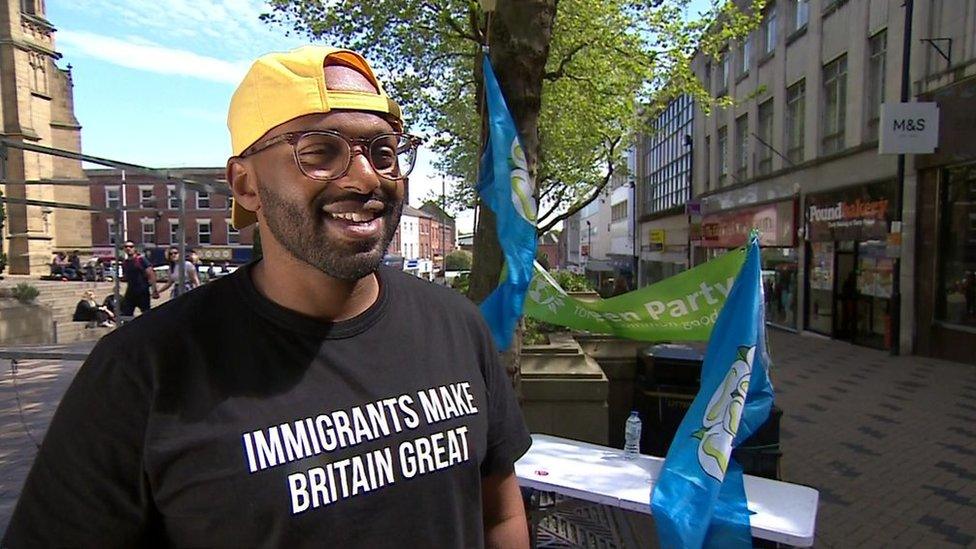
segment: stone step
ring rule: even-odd
[[[113,328],[90,326],[85,322],[58,322],[56,330],[57,334],[56,337],[59,344],[101,339],[99,338],[113,330]]]

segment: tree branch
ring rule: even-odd
[[[448,59],[455,58],[463,58],[468,57],[473,58],[475,54],[468,52],[449,52],[441,54],[435,56],[428,61],[427,66],[423,74],[424,80],[429,80],[432,72],[436,69],[439,63]]]
[[[545,214],[538,216],[538,220],[546,220],[549,216],[553,215],[558,208],[558,202],[547,212]],[[537,235],[541,235],[545,233],[547,229],[537,230]],[[548,223],[545,227],[549,227]]]
[[[543,80],[553,81],[557,80],[565,74],[566,65],[572,60],[575,55],[587,45],[586,43],[580,43],[575,47],[560,61],[559,66],[556,71],[546,72],[543,76]]]
[[[438,4],[431,0],[425,0],[421,5],[427,8],[437,16],[445,15],[442,19],[454,32],[452,35],[456,37],[473,41],[480,44],[480,41],[476,35],[466,32],[448,11],[446,7]]]
[[[618,136],[609,141],[607,159],[607,173],[600,184],[596,186],[592,194],[586,199],[573,205],[565,212],[559,215],[540,228],[537,228],[537,235],[540,236],[552,229],[557,223],[568,218],[576,213],[597,198],[611,180],[614,172],[613,160],[614,152],[622,137]],[[558,205],[558,203],[552,210],[540,219],[550,215]]]
[[[477,82],[472,79],[461,82],[457,89],[452,98],[439,104],[438,108],[442,110],[451,105],[460,99],[464,97],[463,90],[468,86],[476,86]]]
[[[610,181],[612,175],[612,171],[605,176],[603,180],[594,190],[590,197],[572,206],[565,212],[556,217],[542,227],[537,229],[537,235],[542,235],[549,231],[559,222],[568,218],[576,213],[596,199]]]
[[[540,204],[545,196],[556,186],[551,184],[543,185],[543,191],[539,193],[538,200]],[[546,183],[547,181],[551,181],[551,178],[548,177],[541,180],[540,183]],[[537,188],[541,185],[537,184],[536,186]]]

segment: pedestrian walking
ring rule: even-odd
[[[121,303],[121,311],[123,316],[132,316],[137,307],[143,314],[151,309],[151,299],[159,299],[155,273],[149,260],[139,253],[133,241],[125,241],[124,246],[124,251],[127,257],[122,264],[122,274],[127,283],[126,290]]]
[[[104,337],[94,349],[60,404],[27,480],[2,545],[11,548],[42,546],[415,547],[527,547],[529,540],[521,493],[512,465],[532,443],[509,382],[478,309],[462,295],[381,265],[404,206],[406,179],[414,165],[420,139],[405,133],[400,111],[361,54],[342,49],[312,46],[258,58],[233,94],[228,117],[233,153],[227,164],[227,179],[234,196],[232,219],[236,229],[260,222],[264,258],[176,299]]]
[[[199,274],[193,264],[189,261],[180,259],[179,249],[174,246],[167,249],[167,259],[169,267],[169,274],[168,279],[164,285],[158,290],[160,294],[171,288],[171,298],[174,298],[195,288],[200,286]],[[179,282],[181,269],[183,272],[184,282],[182,287]]]

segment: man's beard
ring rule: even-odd
[[[276,240],[294,257],[333,278],[349,281],[358,280],[377,270],[397,229],[403,208],[403,201],[398,201],[385,197],[379,198],[384,204],[382,233],[377,237],[351,242],[330,235],[323,206],[335,201],[368,198],[361,195],[344,195],[325,200],[320,199],[313,202],[315,208],[310,211],[301,205],[290,202],[264,185],[258,185],[258,191],[268,228]]]

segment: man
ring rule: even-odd
[[[122,273],[127,283],[121,306],[121,312],[123,316],[132,316],[137,307],[141,313],[149,312],[151,305],[150,297],[155,300],[159,298],[155,273],[150,262],[138,252],[133,241],[125,241],[124,246],[124,251],[127,257],[122,264]]]
[[[169,274],[167,282],[158,290],[160,294],[172,286],[171,298],[174,298],[195,288],[200,286],[199,274],[195,266],[189,260],[180,260],[179,249],[172,245],[167,251],[167,259],[169,266]],[[184,274],[184,283],[181,288],[179,283],[180,273],[181,269]]]
[[[403,133],[399,107],[387,97],[366,61],[352,51],[310,47],[262,57],[254,64],[232,98],[228,119],[234,155],[227,163],[227,179],[234,193],[233,222],[237,228],[260,222],[264,258],[168,304],[103,338],[82,367],[54,417],[15,512],[3,546],[134,546],[154,544],[182,546],[447,547],[526,547],[529,535],[513,463],[528,449],[530,438],[488,332],[476,308],[461,295],[380,265],[397,226],[404,201],[405,180],[413,166],[419,140]]]
[[[80,252],[74,249],[68,257],[68,264],[70,268],[74,274],[70,278],[73,280],[78,280],[82,279],[82,270],[80,258]]]
[[[60,279],[62,278],[67,279],[66,269],[68,265],[64,252],[55,252],[50,265],[51,273],[51,278]]]

